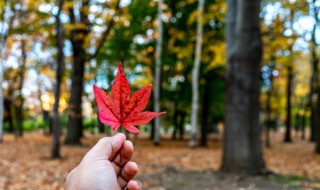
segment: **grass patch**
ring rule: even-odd
[[[301,185],[303,182],[308,181],[308,178],[304,176],[290,175],[273,175],[268,177],[270,180],[278,184],[283,185],[287,185],[292,187],[296,187]]]

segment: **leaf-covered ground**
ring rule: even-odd
[[[132,140],[135,146],[135,154],[133,160],[139,163],[140,170],[138,178],[143,182],[145,189],[238,189],[241,187],[247,189],[280,189],[288,187],[302,188],[303,187],[313,188],[320,187],[320,181],[316,180],[320,177],[320,155],[314,155],[314,145],[308,142],[299,141],[289,144],[284,144],[279,141],[273,142],[273,148],[264,150],[267,167],[274,172],[282,175],[276,175],[268,177],[256,177],[234,176],[226,175],[216,172],[219,168],[221,160],[221,140],[218,138],[211,138],[208,148],[201,148],[191,149],[187,148],[188,141],[179,141],[163,140],[160,147],[154,147],[150,141],[146,138],[141,137],[136,139],[132,136]],[[0,145],[0,189],[63,189],[65,177],[70,170],[77,165],[86,152],[101,136],[91,136],[89,133],[83,141],[83,146],[74,147],[62,146],[62,152],[63,158],[59,160],[53,160],[49,159],[51,138],[39,132],[26,134],[23,138],[16,139],[11,135],[4,135],[5,142]]]

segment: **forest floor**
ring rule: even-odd
[[[264,154],[267,168],[277,174],[264,177],[238,176],[227,174],[223,174],[218,171],[221,161],[221,148],[222,146],[220,137],[211,137],[208,147],[204,148],[188,149],[188,141],[174,141],[167,139],[163,139],[160,146],[156,147],[146,138],[141,137],[137,138],[131,137],[135,147],[135,152],[133,160],[139,164],[140,171],[137,178],[143,182],[144,189],[163,190],[177,190],[181,189],[186,190],[224,189],[228,190],[237,189],[315,189],[320,188],[320,155],[314,154],[314,144],[296,139],[293,143],[287,144],[282,143],[279,139],[281,134],[277,134],[272,138],[277,140],[272,143],[272,148],[264,149]],[[42,134],[41,132],[26,133],[23,138],[16,139],[13,135],[6,134],[4,137],[4,143],[0,144],[0,189],[39,189],[43,190],[50,189],[63,189],[65,178],[69,171],[77,165],[85,154],[102,136],[100,135],[94,136],[87,134],[83,141],[83,145],[74,147],[70,146],[62,146],[62,153],[63,158],[59,160],[53,160],[49,159],[50,152],[51,138]]]

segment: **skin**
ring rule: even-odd
[[[142,186],[140,182],[132,179],[138,173],[138,167],[136,163],[129,161],[132,157],[134,150],[132,142],[126,139],[125,134],[119,133],[112,137],[105,137],[99,140],[99,142],[90,150],[87,153],[82,160],[80,164],[69,173],[66,180],[66,190],[88,190],[86,189],[94,190],[120,190],[124,189],[133,190],[141,190]]]

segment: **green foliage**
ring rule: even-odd
[[[88,118],[84,120],[83,124],[83,128],[87,130],[90,130],[97,127],[98,126],[98,122],[96,118]]]
[[[36,118],[28,118],[24,120],[22,124],[23,126],[23,131],[27,131],[26,132],[34,130],[44,129],[45,125],[45,123],[42,119]]]

